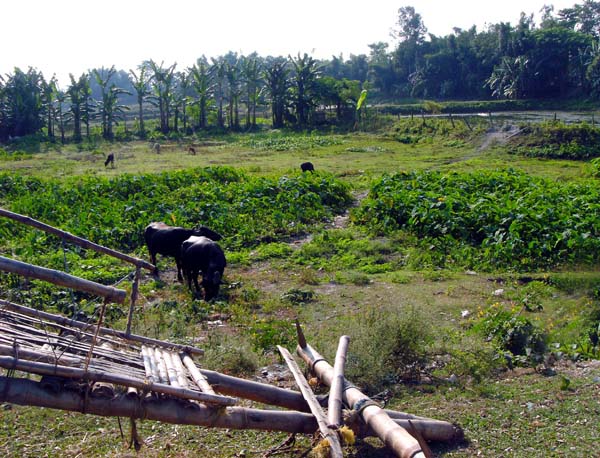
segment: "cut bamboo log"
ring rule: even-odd
[[[170,353],[170,354],[176,373],[178,382],[180,387],[185,388],[189,388],[188,380],[186,375],[186,371],[184,366],[178,353]]]
[[[102,327],[99,334],[117,337],[126,341],[142,343],[157,346],[164,348],[173,349],[193,354],[200,355],[204,355],[204,350],[194,347],[172,343],[137,335],[130,334],[112,329]],[[86,330],[91,328],[90,324],[66,318],[62,316],[48,313],[0,299],[0,307],[15,311],[30,316],[68,326]]]
[[[338,428],[342,426],[343,420],[342,410],[343,408],[343,394],[345,365],[347,352],[349,343],[349,336],[342,336],[339,341],[335,359],[333,377],[330,390],[328,404],[328,416],[329,426]]]
[[[149,390],[183,399],[193,400],[208,403],[227,406],[234,405],[237,401],[233,398],[173,387],[162,383],[151,383],[146,380],[138,380],[124,375],[102,372],[91,369],[86,370],[30,361],[18,360],[12,357],[0,356],[0,366],[9,369],[13,369],[36,374],[62,377],[72,379],[85,379],[97,382],[113,383],[124,386],[136,388],[142,390]]]
[[[158,370],[158,374],[160,382],[165,384],[168,383],[168,376],[167,369],[161,350],[158,348],[154,348],[154,357],[156,362],[156,366]]]
[[[157,370],[154,366],[155,364],[153,356],[153,351],[146,346],[142,346],[141,351],[142,357],[144,364],[146,377],[149,382],[152,383],[156,382],[158,380],[156,376]]]
[[[166,367],[167,372],[168,380],[171,386],[176,387],[180,387],[176,369],[172,359],[171,355],[168,351],[160,350],[161,355]]]
[[[187,368],[192,378],[197,385],[203,392],[210,393],[214,394],[215,392],[204,376],[196,366],[192,359],[189,355],[181,354],[183,363]]]
[[[328,427],[325,414],[300,369],[287,349],[277,345],[278,349],[286,362],[296,381],[305,399],[309,406],[312,413],[315,417],[320,431],[324,439],[328,440],[330,447],[330,454],[331,458],[343,458],[343,453],[340,441],[336,431]]]
[[[61,230],[26,216],[22,215],[0,208],[0,215],[30,226],[58,236],[62,239],[83,247],[88,248],[100,253],[106,254],[151,271],[155,270],[155,266],[148,262],[119,252],[94,243],[90,241]]]
[[[128,336],[131,332],[131,327],[133,318],[133,314],[138,294],[139,284],[141,276],[141,270],[140,266],[137,266],[135,271],[131,294],[130,299],[130,305],[127,322],[126,329],[126,333]]]
[[[79,291],[90,293],[104,298],[112,302],[120,304],[124,302],[126,295],[126,291],[118,289],[80,278],[55,270],[33,265],[10,259],[0,256],[0,270],[20,275],[29,278],[33,278],[49,282],[57,285],[75,289]]]
[[[417,439],[412,436],[403,428],[394,422],[386,413],[359,390],[350,384],[346,384],[344,392],[344,401],[349,407],[359,411],[362,419],[391,450],[400,458],[426,458]],[[298,345],[297,352],[322,382],[327,386],[331,386],[333,375],[333,367],[307,343],[304,347]],[[302,334],[301,328],[297,322],[298,334]],[[299,342],[306,342],[304,338],[299,338]]]

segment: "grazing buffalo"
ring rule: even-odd
[[[188,153],[191,155],[196,155],[196,151],[194,147],[190,146],[188,149]]]
[[[107,157],[104,164],[105,166],[106,168],[110,163],[113,169],[114,167],[114,153],[109,153],[107,156]]]
[[[152,264],[157,265],[156,256],[158,254],[165,256],[175,257],[178,273],[178,279],[181,283],[183,280],[181,269],[181,244],[191,236],[204,236],[216,241],[222,239],[221,235],[204,226],[194,229],[187,229],[180,227],[173,227],[161,222],[153,222],[146,227],[144,233],[144,238],[150,254]],[[155,267],[154,275],[158,275],[158,268]]]
[[[190,290],[192,290],[192,279],[194,283],[196,294],[200,294],[200,288],[198,282],[198,276],[201,271],[202,275],[202,286],[204,290],[204,300],[208,301],[217,296],[226,264],[226,259],[223,251],[217,243],[207,237],[201,236],[192,236],[184,241],[181,247],[181,261],[183,272]]]
[[[305,162],[300,165],[302,172],[308,172],[306,171],[314,172],[314,165],[310,162]]]

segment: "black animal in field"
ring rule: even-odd
[[[106,168],[110,163],[113,169],[114,167],[114,153],[109,153],[107,156],[107,157],[104,164],[105,166]]]
[[[181,262],[184,275],[187,281],[188,287],[192,292],[192,280],[194,283],[196,295],[200,294],[201,290],[198,281],[199,274],[202,273],[202,287],[204,290],[204,300],[209,301],[218,295],[219,290],[226,264],[226,259],[223,251],[219,245],[214,241],[204,236],[192,236],[183,242],[181,249]]]
[[[305,162],[300,165],[302,172],[308,172],[306,171],[314,172],[314,165],[310,162]]]
[[[155,266],[154,274],[158,276],[158,269],[155,255],[159,254],[175,258],[178,274],[178,281],[183,282],[181,267],[181,247],[184,241],[193,236],[203,236],[216,241],[220,240],[222,236],[209,228],[204,226],[198,228],[190,229],[170,226],[162,222],[152,222],[145,228],[144,237],[152,262]]]

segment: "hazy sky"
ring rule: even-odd
[[[368,44],[380,41],[393,43],[389,32],[396,24],[398,8],[411,5],[420,13],[429,32],[438,36],[450,35],[454,26],[466,29],[475,24],[480,32],[486,25],[502,21],[517,24],[521,12],[538,14],[544,4],[554,5],[555,11],[582,2],[573,0],[375,0],[367,1],[345,0],[182,0],[2,0],[0,6],[0,75],[11,74],[16,66],[26,71],[30,66],[41,70],[47,79],[55,74],[66,87],[69,72],[77,76],[89,69],[115,65],[116,69],[133,70],[143,61],[149,59],[169,65],[176,62],[179,70],[191,66],[200,55],[217,56],[230,51],[246,54],[256,51],[260,56],[307,53],[317,58],[329,58],[333,55],[368,54]]]

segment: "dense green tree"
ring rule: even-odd
[[[14,137],[19,137],[37,133],[45,125],[44,114],[44,100],[42,88],[45,80],[41,72],[30,67],[26,73],[16,67],[14,73],[8,76],[2,89],[3,107],[3,113],[2,117],[4,124],[1,130],[4,134],[5,138]]]
[[[189,73],[191,78],[191,85],[195,94],[195,100],[194,104],[197,108],[198,117],[197,122],[197,127],[203,129],[207,127],[208,119],[208,112],[214,87],[211,74],[208,63],[205,58],[199,58],[194,66],[189,69]]]
[[[320,73],[318,63],[314,58],[305,53],[302,57],[299,53],[296,58],[289,57],[293,67],[292,82],[293,90],[293,101],[297,118],[298,126],[305,127],[308,123],[310,112],[317,104],[315,96],[315,91],[318,77]]]
[[[288,93],[290,85],[289,76],[289,60],[279,57],[268,61],[264,70],[264,76],[266,84],[266,90],[269,96],[272,114],[272,124],[273,128],[280,128],[284,127],[284,121],[288,103]]]
[[[142,64],[138,67],[139,73],[137,73],[133,70],[129,71],[132,85],[135,92],[138,109],[139,129],[138,134],[141,138],[145,138],[146,134],[144,118],[144,104],[151,93],[149,85],[148,65]]]
[[[249,56],[241,58],[241,69],[242,81],[244,82],[246,91],[245,92],[246,96],[245,100],[246,108],[246,128],[256,128],[256,112],[262,83],[261,70],[262,67],[257,55],[255,53]]]

